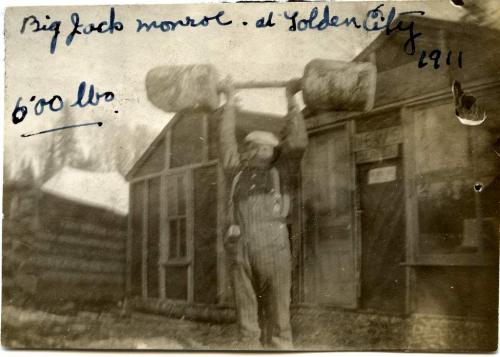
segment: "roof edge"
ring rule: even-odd
[[[162,139],[165,138],[167,130],[177,122],[183,115],[183,114],[191,111],[198,112],[204,112],[210,115],[212,115],[221,109],[221,106],[212,112],[208,112],[198,109],[189,109],[176,113],[165,126],[151,143],[138,160],[134,164],[125,176],[125,180],[129,183],[140,167],[146,160],[150,154],[157,146]],[[245,110],[238,110],[237,114],[238,113],[245,115],[264,117],[275,118],[280,118],[284,117],[277,114]]]

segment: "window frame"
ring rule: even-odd
[[[187,169],[185,170],[171,170],[163,176],[164,193],[163,196],[165,204],[165,209],[162,216],[162,224],[164,225],[165,235],[164,255],[162,257],[161,263],[165,265],[182,266],[189,265],[192,261],[193,257],[192,242],[193,237],[192,206],[192,170]],[[185,256],[179,256],[171,257],[170,252],[171,243],[170,222],[175,220],[177,225],[176,244],[177,250],[179,251],[180,236],[179,238],[180,220],[185,219]],[[177,210],[176,215],[169,215],[169,208],[168,189],[169,181],[169,177],[175,177],[175,185]],[[179,214],[178,185],[178,178],[183,177],[184,183],[185,207],[183,214]]]
[[[420,248],[421,232],[419,212],[419,201],[417,185],[422,180],[421,175],[417,173],[416,146],[416,123],[415,111],[425,108],[437,107],[443,105],[448,105],[452,108],[452,104],[449,99],[444,98],[438,101],[429,101],[415,106],[403,107],[401,110],[404,140],[403,140],[405,180],[406,200],[406,218],[408,246],[407,257],[407,261],[403,264],[411,266],[492,266],[498,263],[494,257],[490,257],[484,250],[484,235],[481,237],[477,237],[479,243],[477,251],[464,253],[445,253],[433,252],[423,253]],[[454,170],[455,174],[454,177],[467,176],[467,174],[473,171],[473,167],[469,166],[468,167]],[[477,205],[481,205],[481,198],[474,192],[474,209],[475,215],[474,219],[477,219],[480,209]],[[426,176],[434,176],[448,170],[444,169],[433,172],[427,173]],[[475,172],[476,176],[487,176],[490,172]],[[478,216],[484,221],[486,217]],[[468,141],[467,145],[471,145]]]

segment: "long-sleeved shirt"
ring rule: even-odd
[[[307,146],[308,140],[305,123],[302,114],[296,105],[291,105],[286,117],[287,121],[279,146],[275,148],[275,158],[269,168],[256,168],[248,166],[242,159],[238,149],[238,144],[236,138],[236,108],[230,104],[225,104],[219,129],[220,157],[227,180],[235,186],[231,191],[234,197],[229,197],[231,207],[235,201],[239,201],[255,193],[276,193],[276,184],[272,168],[278,169],[279,177],[279,195],[289,195],[290,187],[289,183],[290,175],[298,174],[299,162]],[[233,181],[238,174],[236,186]]]

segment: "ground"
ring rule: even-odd
[[[14,348],[34,348],[43,346],[44,348],[97,349],[188,349],[192,350],[215,349],[234,349],[235,326],[231,324],[213,324],[190,321],[183,319],[174,319],[150,314],[134,313],[122,317],[119,309],[111,309],[107,312],[94,312],[84,311],[67,314],[63,314],[11,306],[4,306],[2,314],[2,345]]]
[[[4,303],[2,310],[2,345],[8,348],[79,349],[206,350],[237,350],[237,326],[233,323],[214,323],[189,320],[184,317],[174,318],[152,313],[133,311],[126,312],[115,305],[98,308],[94,306],[82,307],[69,303],[47,309],[8,304]],[[429,317],[404,319],[400,317],[392,317],[373,314],[328,310],[294,309],[292,319],[295,349],[300,350],[372,350],[483,351],[496,351],[496,325]]]
[[[21,348],[114,349],[159,349],[218,350],[231,350],[238,349],[237,341],[237,326],[233,323],[214,323],[191,321],[184,318],[171,318],[155,314],[136,312],[125,314],[117,307],[108,308],[101,311],[79,311],[71,305],[49,310],[38,309],[9,305],[4,305],[2,313],[2,345],[13,348]],[[330,329],[314,329],[321,318],[317,317],[300,322],[306,331],[295,331],[295,348],[304,350],[352,348],[356,335],[349,326],[332,334]],[[392,345],[393,341],[385,341],[386,345]]]

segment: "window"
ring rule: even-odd
[[[168,249],[167,260],[183,260],[188,257],[187,240],[187,175],[183,173],[181,174],[176,174],[168,175],[166,180],[167,190],[167,218],[168,240]]]
[[[488,257],[494,257],[496,251],[495,244],[496,238],[494,220],[495,213],[488,208],[495,195],[476,191],[474,187],[477,182],[490,189],[498,171],[496,158],[490,146],[491,136],[486,129],[461,125],[454,115],[453,105],[447,104],[415,111],[415,183],[417,198],[419,233],[418,241],[416,246],[419,259],[431,256],[442,258],[435,260],[437,264],[446,263],[448,257],[462,258],[463,265],[475,261],[480,264],[486,263]],[[449,259],[449,263],[459,263],[460,259]]]

